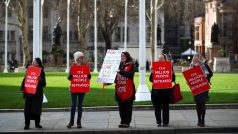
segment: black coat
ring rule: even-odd
[[[39,80],[36,92],[33,96],[33,94],[30,94],[24,93],[25,103],[24,112],[25,114],[36,115],[41,115],[42,109],[43,93],[43,89],[46,85],[45,73],[43,69],[42,68],[41,73],[39,79]],[[22,82],[22,88],[24,87],[25,77]]]
[[[154,89],[152,86],[151,98],[153,105],[162,104],[170,103],[171,99],[171,89]],[[175,74],[172,66],[172,72],[173,70],[172,77],[172,82],[175,82],[175,77],[176,79]],[[149,80],[151,81],[149,82],[153,82],[153,75],[151,72],[150,76]]]

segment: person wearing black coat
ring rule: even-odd
[[[135,92],[134,77],[135,69],[132,57],[130,55],[128,52],[122,52],[121,57],[121,62],[119,66],[119,70],[117,73],[115,81],[115,99],[118,103],[119,110],[119,114],[121,119],[120,125],[117,127],[122,128],[126,128],[130,127],[130,125],[132,118],[132,112],[133,102],[135,99]],[[106,85],[106,83],[103,84]]]
[[[35,127],[38,128],[42,128],[42,126],[40,124],[40,120],[42,109],[43,93],[43,89],[46,85],[46,82],[44,68],[43,66],[40,58],[35,58],[32,63],[32,66],[36,67],[40,67],[42,68],[37,87],[36,92],[37,93],[33,94],[24,93],[23,96],[25,100],[24,114],[25,118],[25,125],[24,129],[27,130],[29,129],[30,124],[30,120],[35,120]],[[24,89],[25,77],[22,82],[21,90],[24,91]]]
[[[152,86],[151,99],[154,107],[156,120],[158,128],[160,126],[163,121],[163,126],[167,127],[169,124],[169,106],[171,95],[170,89],[154,89]],[[158,61],[165,61],[167,60],[167,56],[164,54],[160,54],[159,57]],[[153,73],[151,73],[150,78],[149,77],[150,82],[153,82]],[[175,82],[175,75],[173,70],[172,77],[172,81]],[[163,120],[162,122],[161,115],[161,111],[162,109],[162,114]]]

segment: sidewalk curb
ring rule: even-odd
[[[83,110],[86,112],[91,112],[108,111],[118,111],[118,106],[102,106],[98,107],[83,107]],[[238,103],[233,103],[231,104],[207,104],[207,109],[238,109]],[[194,110],[195,108],[195,104],[170,104],[170,110]],[[151,105],[134,105],[133,108],[134,111],[140,111],[153,110],[153,106]],[[61,112],[70,111],[70,108],[68,107],[66,108],[43,108],[43,112]],[[22,112],[25,110],[23,109],[0,109],[0,113],[3,112]]]
[[[64,133],[71,134],[75,133],[86,134],[84,133],[91,134],[143,134],[147,133],[152,134],[164,133],[171,134],[193,133],[237,133],[238,131],[238,127],[205,127],[201,128],[197,127],[171,127],[165,128],[161,127],[163,128],[134,128],[118,129],[120,128],[112,129],[74,129],[56,130],[31,130],[23,131],[25,130],[19,131],[10,131],[0,132],[0,134],[7,133],[19,133],[17,134],[24,133],[32,133],[41,134],[43,133],[48,134],[61,133],[66,134]]]

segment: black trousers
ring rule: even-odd
[[[206,108],[206,103],[205,102],[203,103],[196,103],[196,108],[198,119],[198,123],[200,123],[204,124],[205,120]]]
[[[118,101],[119,111],[120,116],[121,120],[121,122],[119,123],[124,124],[128,124],[128,126],[131,122],[132,118],[132,109],[133,101],[126,101],[124,102]]]
[[[35,120],[35,124],[40,124],[40,116],[42,115],[34,114],[24,114],[25,116],[25,125],[28,126],[30,125],[30,120]]]
[[[167,89],[159,89],[157,90],[153,90],[151,95],[151,99],[154,107],[156,120],[158,125],[162,123],[161,115],[161,111],[162,109],[163,124],[169,124],[169,90]]]

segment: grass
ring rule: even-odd
[[[237,82],[238,74],[236,73],[215,73],[212,79],[212,87],[210,91],[210,99],[209,103],[238,103],[238,80]],[[23,108],[24,104],[24,100],[20,91],[21,82],[25,74],[23,73],[10,73],[6,74],[0,73],[0,109],[7,108],[15,109],[16,108]],[[49,102],[42,106],[49,108],[56,107],[70,107],[69,81],[66,79],[67,75],[66,73],[51,73],[47,72],[46,75],[47,85],[44,90],[46,95]],[[114,84],[106,87],[102,96],[99,95],[102,89],[102,84],[97,82],[96,81],[99,74],[92,73],[91,86],[91,92],[86,95],[84,102],[84,106],[88,107],[91,106],[112,106],[117,105],[114,99]],[[186,84],[184,77],[181,73],[176,73],[176,80],[180,85],[184,99],[180,103],[185,104],[189,104],[194,103],[192,95],[189,88]],[[136,105],[148,105],[152,102],[148,101],[146,102],[135,102]],[[149,77],[149,72],[146,77],[147,85],[150,90],[151,88],[151,84],[148,79]],[[138,88],[139,77],[136,72],[135,79],[135,84]]]

